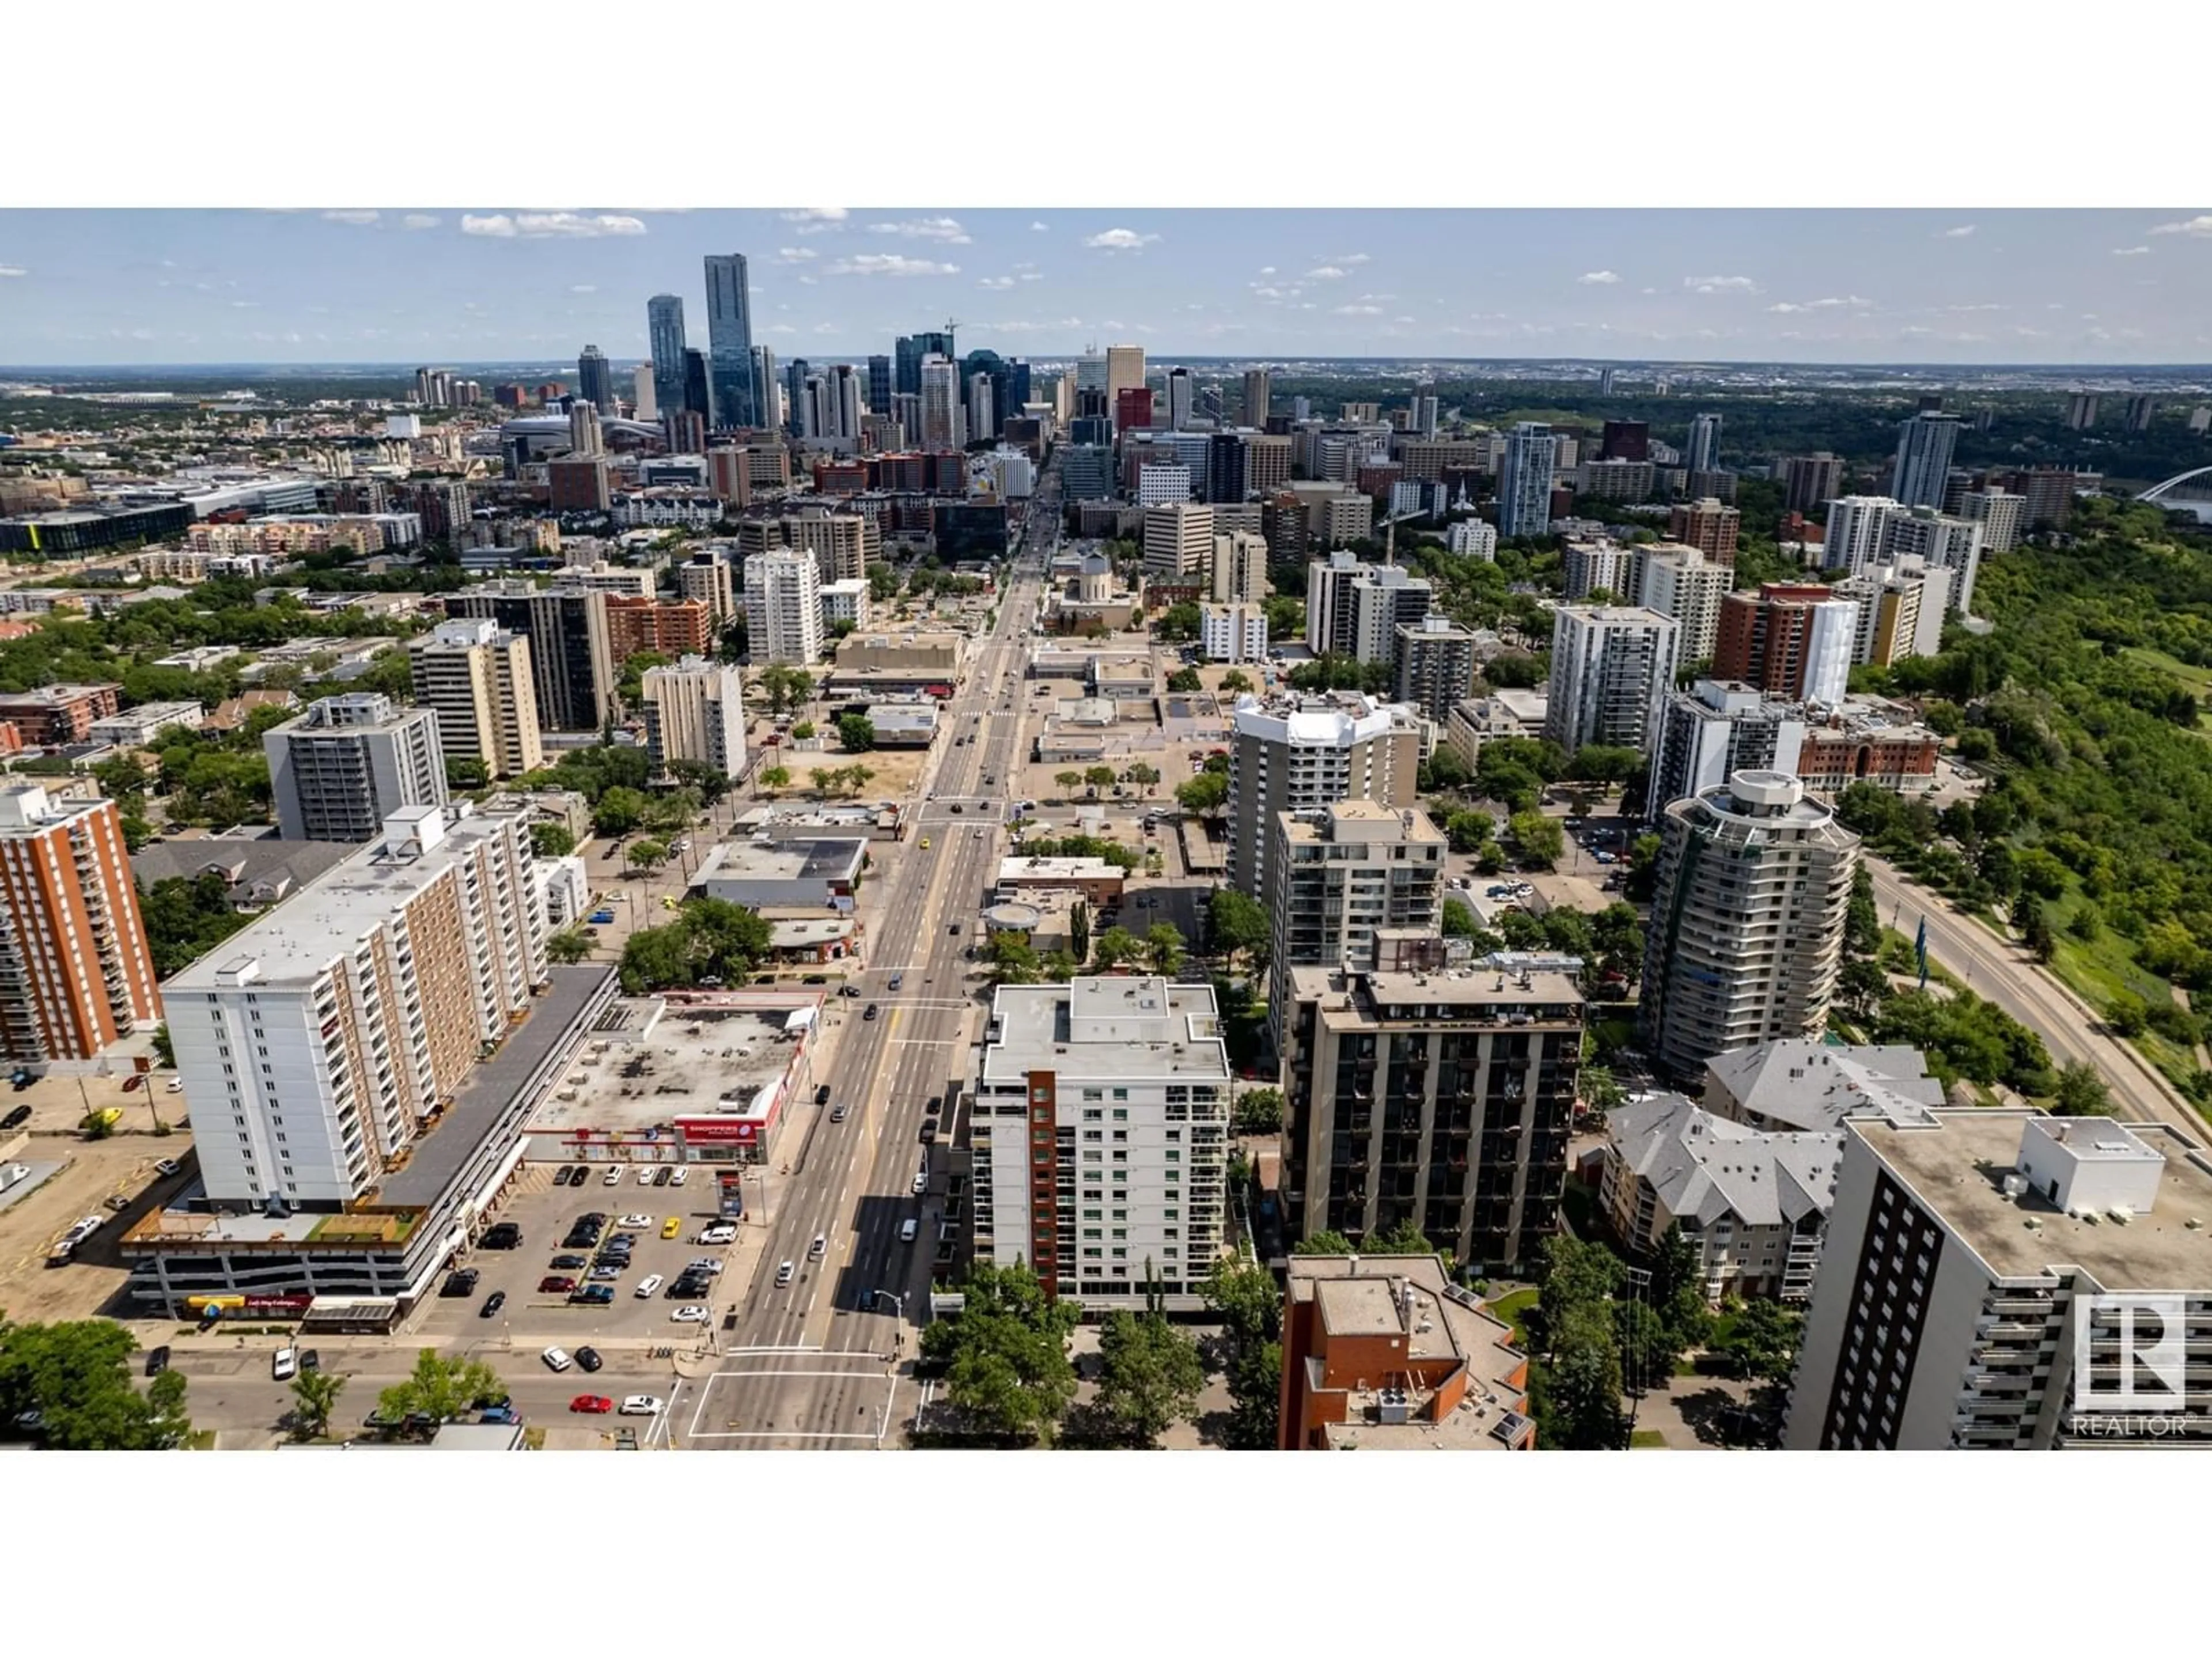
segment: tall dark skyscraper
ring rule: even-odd
[[[921,390],[921,365],[925,357],[934,353],[957,362],[952,331],[923,331],[910,337],[898,337],[895,343],[895,392],[919,396]]]
[[[708,301],[709,375],[714,426],[726,428],[750,426],[759,423],[752,373],[752,338],[747,259],[741,254],[707,256],[704,261]]]
[[[867,359],[866,392],[870,413],[889,419],[892,411],[891,399],[895,388],[893,359],[888,356],[872,355]]]
[[[681,408],[699,416],[709,424],[714,423],[709,371],[706,354],[696,349],[687,348],[683,354],[683,374]]]
[[[1906,507],[1941,507],[1960,422],[1956,415],[1922,412],[1900,423],[1900,439],[1894,459],[1891,495]]]
[[[751,349],[751,378],[757,415],[756,424],[763,428],[773,428],[778,424],[780,402],[775,356],[771,348],[756,345]]]
[[[592,404],[601,415],[611,416],[617,410],[610,363],[596,344],[586,343],[578,360],[579,389],[580,398]]]
[[[805,382],[811,367],[805,358],[793,358],[783,371],[784,387],[789,412],[787,421],[790,430],[797,434],[801,428],[801,409],[805,395]],[[763,423],[773,423],[764,412]]]
[[[685,408],[684,392],[684,358],[686,342],[682,299],[672,294],[652,296],[647,306],[648,331],[654,397],[657,408],[665,412]]]

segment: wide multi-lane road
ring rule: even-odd
[[[882,892],[868,923],[870,967],[858,982],[861,995],[831,1005],[841,1024],[826,1080],[848,1114],[842,1124],[810,1105],[790,1127],[777,1164],[763,1173],[769,1238],[734,1332],[722,1334],[717,1374],[684,1386],[674,1414],[674,1443],[695,1449],[848,1448],[880,1444],[905,1408],[896,1365],[914,1352],[913,1328],[923,1319],[943,1195],[914,1191],[926,1158],[918,1137],[927,1106],[957,1088],[984,1012],[969,947],[977,942],[978,916],[1005,848],[1006,808],[1018,756],[1021,699],[1031,629],[1056,528],[1056,505],[1042,494],[1031,511],[1040,535],[1018,557],[994,629],[970,660],[964,684],[945,707],[939,744],[921,780],[915,825],[901,842],[877,850],[872,878]],[[908,1219],[918,1224],[911,1243],[900,1237]],[[775,1283],[782,1263],[791,1263],[790,1283]]]
[[[1881,921],[1911,939],[1925,918],[1929,957],[1960,975],[1969,988],[2040,1035],[2057,1063],[2088,1062],[2106,1079],[2119,1114],[2135,1121],[2162,1121],[2203,1142],[2209,1128],[2205,1121],[2139,1054],[2105,1032],[2094,1012],[2021,947],[1999,937],[1933,892],[1909,883],[1885,861],[1867,857]]]

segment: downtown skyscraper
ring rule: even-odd
[[[1892,496],[1903,506],[1941,508],[1960,422],[1957,416],[1923,410],[1901,423],[1899,441],[1894,461]]]
[[[759,424],[754,380],[748,266],[744,255],[708,255],[704,261],[708,314],[708,359],[713,424],[723,429]]]
[[[684,409],[684,356],[686,340],[682,297],[665,294],[651,297],[647,308],[654,400],[659,410],[665,413]]]

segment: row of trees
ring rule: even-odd
[[[16,1422],[28,1413],[38,1413],[40,1441],[50,1449],[67,1450],[159,1450],[179,1447],[192,1431],[186,1411],[188,1384],[182,1374],[165,1369],[141,1391],[133,1383],[128,1360],[139,1346],[129,1331],[111,1321],[88,1320],[48,1324],[0,1322],[0,1420]]]
[[[703,897],[689,900],[666,925],[636,931],[626,940],[618,972],[625,994],[635,995],[651,991],[692,988],[711,978],[730,985],[752,971],[769,953],[769,926],[754,911],[725,901]]]
[[[1097,764],[1083,769],[1067,769],[1054,772],[1054,781],[1066,797],[1071,797],[1076,789],[1086,787],[1093,793],[1120,785],[1142,787],[1150,796],[1162,779],[1161,772],[1146,763],[1137,763],[1120,770],[1108,764]]]

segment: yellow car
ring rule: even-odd
[[[683,1230],[683,1222],[680,1217],[670,1217],[664,1222],[661,1231],[661,1236],[664,1240],[672,1240],[678,1237]]]
[[[921,850],[929,850],[931,844],[929,837],[924,836],[921,839],[920,847]]]

